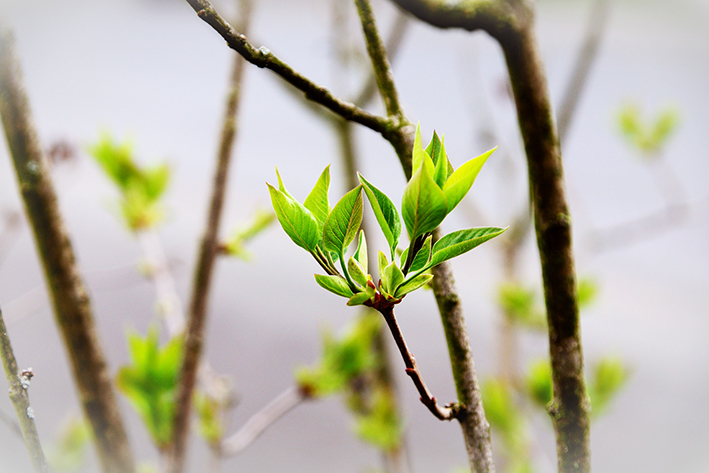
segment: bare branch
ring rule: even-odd
[[[571,77],[564,92],[557,117],[557,122],[559,139],[563,147],[575,113],[576,109],[589,75],[592,66],[596,58],[607,22],[609,14],[609,0],[593,0],[592,10],[582,46],[577,56]]]
[[[240,56],[235,56],[226,103],[211,196],[204,233],[194,271],[192,292],[185,338],[184,353],[177,393],[177,398],[173,428],[173,441],[167,459],[167,472],[178,473],[184,471],[184,466],[192,399],[200,361],[207,315],[207,305],[216,258],[219,254],[219,231],[233,146],[237,129],[237,117],[245,61]],[[251,13],[251,0],[242,0],[240,15],[242,31],[247,31]]]
[[[0,35],[0,113],[16,172],[28,219],[31,224],[53,303],[55,316],[63,337],[71,362],[73,374],[86,415],[92,426],[103,470],[112,473],[132,473],[134,469],[132,456],[116,401],[110,376],[96,333],[88,296],[77,268],[70,240],[63,223],[44,154],[39,144],[22,83],[18,61],[15,56],[12,37],[3,31]]]
[[[19,370],[0,309],[0,356],[9,386],[9,396],[14,406],[23,438],[31,459],[33,467],[36,472],[48,472],[48,468],[36,428],[34,420],[34,414],[29,403],[28,393],[29,381],[32,376],[31,370],[23,374]]]
[[[293,386],[282,393],[249,419],[239,431],[224,440],[221,445],[221,455],[225,457],[238,455],[270,426],[301,403],[309,398],[299,387]]]
[[[457,416],[458,410],[458,406],[453,404],[444,407],[439,405],[434,397],[426,385],[416,363],[415,358],[408,348],[393,311],[393,306],[386,305],[381,308],[377,308],[383,316],[392,334],[406,366],[406,374],[411,378],[421,397],[420,400],[429,410],[434,416],[440,420],[451,420]]]
[[[361,124],[384,135],[390,133],[392,129],[398,128],[399,124],[386,118],[374,115],[352,104],[335,97],[328,89],[313,82],[295,70],[264,47],[257,49],[249,43],[245,35],[237,32],[222,18],[209,1],[205,0],[187,0],[199,17],[215,29],[225,40],[230,48],[235,50],[251,63],[262,68],[270,69],[296,88],[304,93],[306,98],[322,105],[344,118]]]

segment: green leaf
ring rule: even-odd
[[[277,167],[276,166],[276,171],[278,182],[278,189],[291,199],[295,201],[297,201],[286,189],[284,185],[281,177]]]
[[[508,228],[486,227],[481,227],[456,231],[446,235],[436,242],[433,248],[433,254],[428,267],[432,267],[445,261],[465,253],[485,242],[503,233]]]
[[[328,191],[330,182],[329,165],[328,165],[321,174],[317,182],[304,202],[304,206],[311,211],[314,216],[318,221],[321,227],[323,226],[330,212],[328,197]]]
[[[440,145],[440,149],[437,150],[433,149],[439,154],[438,159],[432,155],[431,155],[434,162],[435,168],[433,175],[434,180],[439,187],[442,188],[448,177],[448,159],[445,150],[444,142],[445,141],[441,140]],[[434,138],[437,137],[434,131]]]
[[[358,261],[353,257],[355,256],[350,256],[348,263],[348,271],[352,279],[356,282],[363,286],[363,287],[367,285],[368,280],[367,275],[362,267]]]
[[[426,284],[433,278],[433,274],[420,274],[413,277],[399,285],[394,294],[395,298],[400,298],[418,289]]]
[[[425,241],[423,245],[420,250],[416,254],[409,270],[409,272],[413,272],[417,271],[426,267],[430,261],[431,257],[432,241],[432,236],[429,236]]]
[[[370,183],[360,174],[359,179],[364,187],[367,196],[376,218],[382,230],[391,250],[392,260],[394,257],[396,248],[398,244],[401,231],[401,222],[399,214],[396,208],[390,199],[382,192]]]
[[[598,293],[598,286],[593,280],[586,278],[581,278],[578,284],[577,293],[577,299],[579,308],[585,308],[592,304],[596,298]]]
[[[531,398],[542,408],[546,408],[548,404],[552,401],[553,393],[552,375],[550,362],[546,359],[542,359],[534,362],[530,367],[526,380],[526,386]]]
[[[462,165],[450,175],[443,186],[443,190],[447,198],[448,204],[448,212],[452,211],[465,196],[472,186],[478,174],[488,158],[497,148],[493,148],[477,157],[470,160]]]
[[[378,271],[380,279],[382,279],[382,284],[387,287],[385,283],[386,272],[385,270],[389,264],[386,256],[383,252],[379,251],[378,256]]]
[[[422,166],[406,185],[402,201],[402,213],[411,242],[418,236],[428,232],[432,232],[443,220],[448,212],[448,205],[446,196],[434,181],[426,167]]]
[[[311,252],[314,251],[320,240],[319,227],[317,220],[308,209],[284,192],[277,189],[267,183],[273,207],[277,217],[282,227],[295,244]]]
[[[374,393],[371,407],[365,415],[358,416],[356,429],[359,436],[366,441],[385,451],[391,451],[397,449],[401,444],[403,432],[403,424],[397,411],[394,396],[392,392],[383,388],[378,388]]]
[[[621,359],[613,356],[603,358],[595,367],[594,377],[589,387],[589,395],[592,407],[592,415],[595,417],[605,411],[609,403],[615,396],[626,381],[628,376],[626,369]]]
[[[340,276],[334,275],[323,275],[315,274],[316,282],[323,288],[337,295],[349,298],[353,296],[354,294],[346,280]]]
[[[434,165],[428,153],[423,149],[422,145],[420,127],[420,123],[418,123],[416,131],[414,144],[412,152],[412,175],[416,174],[423,165],[428,169],[430,175],[434,173]]]
[[[404,280],[404,276],[402,272],[394,260],[384,270],[385,277],[383,278],[386,283],[387,284],[383,284],[386,292],[392,295],[394,295],[396,289]]]
[[[492,427],[500,433],[507,440],[515,436],[521,425],[522,418],[516,405],[510,388],[508,384],[501,380],[493,379],[489,379],[484,382],[481,390],[484,408],[486,416]]]
[[[343,254],[348,246],[352,243],[362,222],[363,201],[362,194],[362,186],[360,185],[355,188],[343,196],[333,209],[325,222],[323,232],[323,248],[328,251]]]
[[[368,257],[366,240],[365,235],[363,230],[360,230],[360,236],[358,246],[356,251],[354,257],[359,263],[361,265],[364,272],[366,275],[368,272]]]
[[[349,299],[347,303],[348,306],[352,306],[361,305],[371,298],[371,296],[367,291],[363,291],[356,294]]]

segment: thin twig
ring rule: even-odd
[[[387,305],[379,310],[383,316],[390,330],[403,359],[406,367],[406,374],[411,378],[419,393],[421,402],[425,405],[434,416],[440,420],[451,420],[457,416],[458,410],[458,406],[454,405],[440,406],[426,385],[416,363],[415,358],[409,350],[394,314],[393,307]]]
[[[178,294],[175,281],[169,267],[168,261],[158,235],[154,229],[148,229],[137,232],[136,235],[145,256],[150,276],[154,283],[159,316],[164,320],[168,333],[172,336],[183,333],[185,325],[185,317],[181,299]]]
[[[585,86],[591,69],[596,58],[607,23],[610,9],[608,0],[592,0],[592,10],[589,18],[589,22],[583,42],[575,62],[571,76],[561,100],[557,117],[558,134],[562,147],[565,142],[575,114],[579,100],[582,95]]]
[[[29,381],[32,375],[31,370],[26,373],[18,371],[18,367],[2,315],[2,311],[0,308],[0,355],[9,386],[9,396],[14,406],[23,438],[31,459],[33,467],[36,472],[48,472],[48,468],[36,428],[34,420],[34,414],[30,406],[28,395]]]
[[[184,349],[184,353],[177,393],[177,399],[173,429],[173,440],[168,457],[167,471],[171,473],[181,473],[184,469],[184,465],[193,393],[202,349],[207,313],[207,305],[216,258],[219,254],[218,241],[221,218],[232,151],[237,129],[237,117],[245,61],[237,55],[234,60],[223,123],[211,196],[205,228],[193,277],[193,283]],[[240,14],[242,31],[247,31],[251,12],[251,0],[243,0]]]
[[[132,473],[134,469],[132,456],[118,408],[110,376],[95,328],[88,295],[77,268],[70,240],[63,222],[45,158],[35,130],[21,78],[19,62],[15,56],[11,33],[0,32],[0,113],[12,157],[28,219],[31,224],[53,303],[56,320],[61,330],[71,363],[74,378],[85,413],[92,426],[103,470],[112,473]]]
[[[303,390],[296,386],[287,389],[249,419],[239,431],[222,441],[221,448],[221,455],[225,457],[234,456],[240,453],[268,428],[279,419],[303,402],[309,398]]]
[[[6,425],[11,431],[17,435],[22,439],[23,435],[19,425],[15,422],[13,418],[3,410],[0,410],[0,421],[6,424]]]

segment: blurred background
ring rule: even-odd
[[[622,361],[628,379],[592,428],[593,467],[596,472],[709,472],[709,397],[709,199],[709,132],[709,2],[705,0],[619,0],[608,2],[598,50],[562,147],[579,277],[592,281],[597,295],[582,313],[583,350],[588,367],[609,354]],[[124,333],[132,328],[144,334],[156,316],[155,289],[139,270],[145,256],[137,239],[123,227],[115,209],[116,190],[86,151],[106,131],[119,141],[131,141],[140,164],[169,163],[172,173],[159,235],[181,298],[186,305],[198,242],[202,234],[233,52],[184,2],[159,0],[84,0],[16,2],[0,0],[0,20],[13,28],[31,105],[42,143],[54,158],[53,175],[62,209],[93,304],[97,325],[112,372],[129,360]],[[421,124],[423,134],[445,133],[448,156],[455,167],[493,146],[498,146],[463,204],[442,224],[446,232],[473,226],[508,226],[518,216],[527,196],[526,169],[501,51],[487,34],[439,30],[412,19],[393,62],[399,94],[408,118]],[[230,433],[293,382],[293,369],[317,361],[323,327],[339,330],[358,312],[314,284],[315,262],[275,225],[249,242],[250,262],[228,257],[218,261],[210,304],[206,356],[215,371],[232,376],[239,401],[230,421]],[[270,203],[265,182],[274,182],[276,164],[293,196],[303,200],[325,165],[332,163],[331,202],[347,191],[337,138],[323,119],[307,108],[270,71],[247,66],[224,217],[224,234]],[[64,349],[54,322],[34,244],[25,218],[4,139],[0,152],[0,299],[19,364],[35,369],[30,394],[40,435],[50,445],[65,419],[80,412]],[[265,46],[296,69],[346,99],[355,95],[370,72],[354,5],[330,0],[255,0],[249,40]],[[238,457],[224,461],[222,471],[366,472],[381,468],[379,453],[352,434],[352,421],[339,397],[305,403],[283,418]],[[480,379],[494,378],[503,363],[500,346],[505,330],[499,304],[504,242],[494,241],[453,261]],[[412,472],[454,472],[467,464],[459,426],[438,421],[424,409],[397,356],[394,360]],[[538,1],[537,28],[554,105],[560,106],[595,7],[594,1]],[[418,291],[398,306],[399,322],[430,388],[443,403],[456,399],[444,337],[431,291]],[[361,172],[398,203],[406,180],[391,146],[375,133],[357,126],[355,134]],[[540,409],[528,414],[534,471],[556,471],[555,446],[550,421]],[[5,424],[0,424],[0,471],[25,471],[29,464],[22,442]],[[516,279],[542,299],[535,239],[525,239],[516,264]],[[119,397],[134,451],[139,461],[157,461],[158,455],[136,413]],[[520,370],[548,351],[546,336],[531,329],[513,333]],[[628,130],[628,122],[651,124],[663,116],[674,126],[654,147],[644,147]],[[399,12],[389,1],[373,1],[384,37],[396,21]],[[191,471],[204,471],[208,448],[194,435],[188,457]],[[236,8],[224,0],[216,4],[228,18]],[[92,450],[82,471],[97,471]],[[385,248],[378,232],[370,238],[370,247]],[[1,398],[0,411],[13,413],[9,399]],[[382,114],[382,104],[375,100],[370,109]]]

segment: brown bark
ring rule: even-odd
[[[54,311],[71,363],[72,371],[86,417],[92,425],[101,464],[105,472],[125,473],[134,472],[133,460],[117,405],[109,373],[95,328],[88,295],[78,272],[72,247],[60,213],[56,195],[49,174],[45,156],[39,143],[30,113],[28,101],[22,83],[18,60],[13,51],[13,42],[10,34],[2,32],[0,36],[0,113],[17,176],[28,219],[31,225],[52,300]]]

